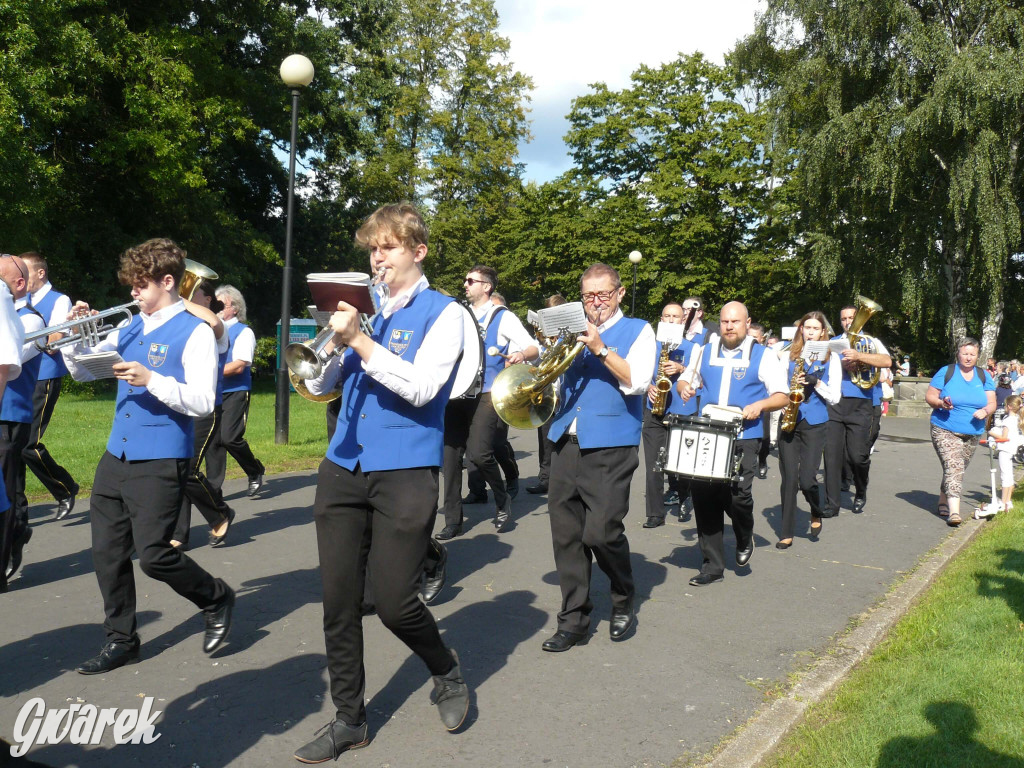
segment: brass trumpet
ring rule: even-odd
[[[132,319],[133,315],[131,309],[139,307],[139,301],[134,301],[117,306],[93,314],[85,315],[25,335],[25,342],[34,341],[39,349],[49,352],[55,352],[64,347],[81,343],[89,347],[95,346],[109,334]],[[45,340],[53,334],[62,334],[62,338],[50,343]],[[122,316],[122,321],[115,323],[105,323],[105,319]]]

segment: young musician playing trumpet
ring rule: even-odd
[[[357,309],[342,301],[330,321],[336,346],[347,346],[340,356],[332,356],[320,378],[306,380],[310,393],[320,394],[342,383],[343,393],[337,426],[319,471],[314,511],[323,588],[324,626],[331,696],[337,713],[323,734],[294,753],[299,762],[316,763],[337,758],[342,751],[367,745],[361,604],[368,570],[372,575],[376,610],[382,622],[424,661],[434,679],[434,699],[446,729],[458,730],[468,712],[469,690],[463,679],[457,654],[444,645],[433,617],[418,596],[424,561],[436,515],[443,447],[443,418],[463,342],[462,311],[453,300],[431,289],[420,267],[428,252],[426,226],[412,205],[388,205],[373,213],[356,234],[356,243],[369,251],[372,272],[382,274],[390,295],[374,319],[372,335],[361,332]]]
[[[816,479],[824,448],[828,418],[826,403],[834,405],[839,400],[842,376],[841,356],[831,355],[826,348],[822,357],[808,360],[804,352],[806,342],[826,341],[826,318],[820,311],[812,311],[803,316],[798,323],[794,341],[784,354],[788,364],[787,375],[791,383],[791,403],[794,391],[802,395],[803,399],[791,415],[789,405],[785,410],[778,440],[781,478],[782,530],[776,548],[785,549],[792,545],[797,504],[796,495],[798,485],[810,507],[811,513],[810,533],[815,538],[822,529],[819,489]],[[797,372],[798,363],[803,358],[803,372]],[[787,430],[787,419],[792,419],[793,427]]]

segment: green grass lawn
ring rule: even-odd
[[[309,402],[294,394],[290,397],[289,441],[288,445],[276,445],[274,441],[274,415],[275,395],[272,381],[258,385],[252,397],[246,435],[253,452],[266,466],[269,473],[315,468],[323,457],[326,449],[325,405]],[[69,470],[81,487],[80,497],[92,486],[96,467],[105,449],[114,411],[114,393],[92,396],[63,393],[59,401],[43,441],[54,458]],[[32,473],[28,471],[26,488],[30,501],[43,501],[51,498]],[[237,464],[228,457],[228,478],[244,476]]]
[[[940,576],[926,594],[894,628],[887,640],[844,682],[833,697],[811,708],[805,723],[795,730],[765,765],[774,768],[841,766],[889,768],[970,768],[1024,766],[1024,502],[1016,500],[1017,510],[996,516]]]

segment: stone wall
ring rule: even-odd
[[[890,404],[889,415],[899,417],[930,417],[932,409],[924,399],[931,380],[931,377],[910,377],[896,376],[894,382],[894,397]]]

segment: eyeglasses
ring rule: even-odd
[[[464,279],[464,284],[467,284],[471,286],[480,283],[480,284],[491,285],[490,281],[483,280],[479,280],[468,277]]]
[[[581,297],[584,303],[592,303],[599,300],[603,303],[609,302],[617,293],[617,289],[613,291],[584,292]]]

